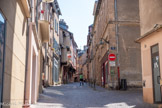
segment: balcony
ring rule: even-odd
[[[43,43],[49,42],[50,38],[49,40],[50,37],[49,34],[50,36],[50,21],[49,23],[50,19],[50,16],[49,18],[50,12],[48,8],[49,6],[48,1],[51,1],[49,0],[44,0],[48,2],[47,3],[41,2],[38,11],[39,9],[38,18],[39,19],[38,22],[39,34],[41,38]]]
[[[67,49],[66,48],[62,48],[61,51],[61,62],[62,64],[66,64],[68,59],[67,54]]]
[[[23,7],[25,11],[26,17],[28,17],[29,19],[30,15],[30,10],[29,5],[27,0],[21,0]]]
[[[40,33],[42,40],[42,42],[49,42],[49,22],[44,20],[40,20],[38,21],[39,25]]]

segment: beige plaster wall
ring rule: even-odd
[[[162,52],[162,30],[159,31],[154,33],[150,35],[151,36],[147,38],[141,42],[141,49],[142,65],[142,80],[145,81],[146,81],[145,86],[144,88],[143,86],[143,98],[145,102],[153,103],[153,87],[152,72],[151,54],[151,46],[156,45],[154,44],[159,44],[159,48],[160,64],[160,69],[162,69],[162,56],[161,58]],[[162,77],[162,73],[161,71],[161,75]]]
[[[5,62],[4,84],[3,91],[3,102],[11,103],[12,105],[11,104],[10,108],[21,108],[23,103],[24,95],[24,85],[25,75],[26,55],[26,27],[27,25],[25,16],[24,12],[25,13],[21,3],[20,0],[1,0],[0,3],[0,9],[4,15],[7,21],[6,35]],[[5,106],[5,108],[9,107],[10,106]]]
[[[154,29],[152,28],[156,25],[154,24],[162,24],[162,19],[161,21],[162,15],[162,11],[161,13],[162,8],[162,4],[161,0],[139,0],[140,8],[140,15],[141,31],[141,35],[145,34],[147,32],[152,29]]]

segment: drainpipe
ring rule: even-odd
[[[23,107],[25,107],[29,105],[30,104],[25,102],[27,102],[26,99],[26,90],[27,86],[26,88],[27,84],[27,77],[28,67],[29,63],[28,62],[29,48],[29,31],[30,25],[29,25],[32,19],[30,18],[28,18],[27,21],[27,27],[26,40],[27,38],[26,42],[27,40],[26,45],[26,62],[25,71],[25,75],[24,88],[24,103]],[[31,7],[31,3],[29,3],[30,5],[30,12],[32,10]]]
[[[31,12],[32,14],[31,19],[32,17],[31,21],[34,22],[35,20],[34,16],[35,18],[34,14],[35,10],[34,12],[34,0],[30,1],[32,2],[31,7]]]
[[[93,41],[92,43],[92,77],[91,82],[93,82],[94,72],[93,66],[94,62],[94,58],[93,51]],[[94,38],[93,39],[94,41]]]
[[[117,73],[118,80],[118,90],[120,87],[120,77],[119,64],[119,41],[118,30],[118,26],[117,21],[118,23],[118,18],[117,5],[117,0],[115,0],[115,7],[114,5],[115,9],[115,23],[116,21],[115,25],[115,29],[116,41],[117,47],[116,45],[117,51],[117,68],[118,72],[117,70],[118,74]]]
[[[34,22],[34,0],[31,0],[30,4],[29,2],[30,5],[31,17],[27,19],[27,34],[26,35],[27,39],[26,42],[27,40],[26,45],[26,61],[25,74],[25,78],[24,85],[25,83],[24,88],[24,103],[23,107],[25,107],[29,106],[29,103],[26,103],[26,96],[27,98],[26,94],[27,82],[28,78],[27,80],[27,75],[29,70],[28,69],[28,65],[30,65],[28,61],[29,51],[29,34],[30,24],[29,26],[30,22]],[[37,2],[38,4],[38,1]]]
[[[27,31],[26,38],[27,36],[26,49],[26,60],[25,73],[25,78],[24,85],[25,83],[24,88],[24,105],[26,105],[26,87],[27,83],[26,85],[27,81],[27,77],[28,67],[29,63],[28,65],[28,60],[29,46],[29,21],[30,23],[29,19],[30,21],[30,17],[27,21]]]

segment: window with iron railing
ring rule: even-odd
[[[40,15],[39,16],[39,20],[51,21],[50,20],[50,15],[51,17],[50,12],[50,5],[46,3],[41,2],[38,10]]]
[[[56,18],[55,21],[55,27],[54,25],[55,29],[55,33],[56,31]]]
[[[56,33],[58,33],[58,24],[56,19]]]

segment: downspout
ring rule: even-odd
[[[117,51],[117,55],[116,53],[117,57],[117,69],[118,75],[117,73],[118,81],[118,90],[120,87],[120,77],[119,64],[119,40],[118,29],[118,25],[117,21],[118,23],[118,18],[117,5],[117,0],[115,0],[115,7],[114,5],[115,9],[115,23],[116,21],[115,26],[115,33],[116,37],[115,35],[116,39],[116,41],[117,47],[116,45]]]
[[[29,46],[29,18],[27,21],[27,31],[26,36],[27,36],[26,49],[26,60],[25,73],[25,79],[24,83],[25,81],[24,90],[24,105],[26,105],[26,87],[27,83],[26,85],[27,81],[27,77],[28,67],[28,60]]]
[[[34,15],[34,9],[33,11],[34,5],[34,0],[31,0],[30,4],[29,2],[30,6],[31,17],[27,19],[27,30],[26,37],[27,35],[26,49],[26,59],[25,74],[25,79],[24,84],[25,82],[24,89],[24,103],[23,107],[29,106],[28,100],[27,102],[26,100],[26,96],[27,98],[26,94],[27,82],[27,77],[29,69],[28,71],[28,65],[30,65],[28,61],[29,51],[29,43],[30,39],[29,41],[29,36],[30,22],[34,21],[33,17]]]
[[[94,60],[93,49],[93,44],[94,38],[93,36],[92,47],[92,71],[91,69],[92,73],[91,71],[92,75],[91,78],[92,76],[91,83],[93,81],[94,73],[93,69],[94,70],[93,66],[94,64]],[[93,35],[94,37],[94,34]]]
[[[25,73],[25,79],[24,84],[25,82],[24,89],[24,103],[23,107],[27,107],[25,106],[29,104],[30,103],[26,103],[26,90],[27,86],[26,88],[27,83],[26,85],[27,81],[27,77],[28,67],[29,63],[28,65],[28,57],[29,53],[28,55],[29,51],[29,27],[30,29],[29,23],[31,22],[31,18],[28,18],[27,21],[27,31],[26,35],[27,39],[26,42],[27,40],[26,45],[26,60]],[[30,4],[29,2],[30,6],[31,7],[31,3]],[[30,7],[30,10],[31,12],[31,8]]]

